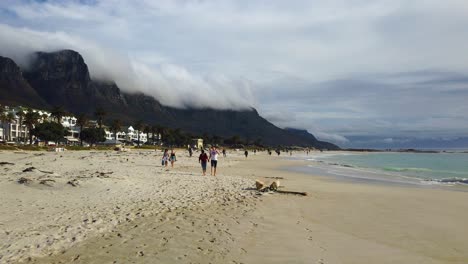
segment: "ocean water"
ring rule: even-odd
[[[461,184],[468,185],[468,153],[401,153],[397,152],[371,153],[361,153],[340,152],[336,153],[316,153],[309,155],[300,155],[295,158],[308,160],[309,165],[300,171],[321,174],[342,176],[365,179],[369,179],[405,183],[428,184]]]

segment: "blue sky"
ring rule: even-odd
[[[142,91],[154,96],[167,105],[182,107],[192,106],[240,109],[254,105],[265,118],[280,126],[304,128],[322,138],[347,146],[362,144],[367,136],[369,141],[387,144],[415,139],[449,139],[468,135],[468,53],[465,46],[468,41],[468,2],[455,0],[444,1],[426,0],[402,1],[339,0],[323,1],[238,1],[230,0],[208,1],[131,0],[81,1],[17,1],[5,0],[0,2],[0,55],[12,57],[22,65],[27,65],[27,54],[36,50],[49,51],[66,48],[76,49],[84,56],[94,78],[115,80],[123,90]]]

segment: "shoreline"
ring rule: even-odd
[[[167,175],[148,175],[148,158],[155,153],[135,151],[120,154],[112,152],[94,154],[90,153],[72,154],[68,161],[79,166],[88,165],[94,155],[102,155],[105,159],[117,161],[111,168],[116,171],[107,178],[92,178],[89,182],[95,181],[106,185],[102,190],[104,200],[89,204],[94,198],[86,202],[75,200],[77,207],[87,204],[93,212],[93,206],[106,206],[105,197],[123,196],[118,193],[107,193],[108,184],[115,184],[111,189],[118,187],[120,183],[132,184],[119,207],[126,213],[131,212],[131,219],[102,230],[94,229],[82,240],[55,251],[50,256],[30,255],[30,263],[126,263],[130,262],[143,263],[230,263],[452,263],[466,263],[468,259],[468,230],[462,228],[468,216],[467,193],[440,189],[413,188],[338,181],[321,176],[314,176],[282,170],[285,166],[296,166],[302,162],[267,156],[264,152],[245,159],[240,153],[230,152],[227,159],[221,159],[218,177],[203,177],[197,163],[181,153],[175,169]],[[283,177],[280,181],[285,190],[306,191],[310,195],[305,197],[273,193],[258,195],[251,189],[256,179],[272,181],[269,177]],[[136,190],[141,197],[145,195],[144,187],[154,181],[161,184],[170,196],[149,192],[151,201],[133,202],[127,201]],[[27,161],[36,166],[34,159],[51,160],[62,154],[28,157]],[[158,203],[178,203],[189,200],[190,204],[162,207]],[[52,201],[46,210],[50,214],[64,212],[59,206],[54,212]],[[27,225],[18,225],[25,232],[39,232],[29,229]],[[32,192],[44,192],[26,186],[20,186]],[[9,225],[3,213],[0,223]],[[45,171],[51,167],[36,165]],[[84,183],[81,189],[72,189],[86,192]],[[181,190],[177,185],[182,183],[186,187]],[[4,207],[2,211],[15,210]],[[83,156],[87,163],[81,164]],[[93,160],[101,167],[105,165]],[[6,187],[1,181],[0,188]]]
[[[433,188],[454,189],[460,191],[468,191],[468,174],[460,174],[460,168],[456,171],[446,171],[428,168],[424,167],[420,168],[393,168],[391,164],[386,167],[382,164],[376,166],[371,164],[366,166],[358,163],[343,159],[336,159],[327,160],[331,156],[335,156],[346,155],[344,156],[355,155],[359,156],[366,155],[379,155],[383,153],[376,154],[372,153],[361,153],[341,151],[342,152],[329,152],[309,155],[299,155],[294,158],[286,157],[286,159],[297,160],[302,160],[308,162],[301,167],[291,169],[285,168],[284,169],[312,175],[320,175],[345,181],[366,182],[376,184],[407,185],[425,188]],[[420,175],[411,174],[411,171],[418,171],[423,172],[433,172],[440,175],[430,174],[418,174]],[[447,175],[444,177],[438,176],[445,173],[451,173],[456,175]],[[459,154],[463,155],[463,153],[440,153],[441,155],[448,154]],[[395,152],[386,152],[383,154],[402,154]],[[435,154],[433,153],[413,153],[416,154]],[[439,162],[445,162],[444,160]]]

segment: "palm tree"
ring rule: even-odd
[[[136,122],[133,127],[134,127],[134,128],[137,132],[137,143],[139,147],[140,145],[140,133],[143,127],[144,126],[142,121],[140,120]]]
[[[49,115],[45,114],[44,112],[40,117],[42,120],[42,122],[46,122],[49,117]]]
[[[66,113],[64,109],[60,106],[55,106],[51,111],[51,116],[59,123],[61,123],[63,116],[65,116]]]
[[[158,126],[156,125],[152,125],[151,127],[152,139],[153,145],[155,142],[155,134],[156,134],[158,130]]]
[[[159,138],[159,144],[160,146],[161,142],[165,135],[167,130],[165,127],[159,125],[155,126],[157,127],[157,133],[160,137]]]
[[[32,131],[35,125],[40,121],[37,120],[41,118],[39,114],[37,112],[33,112],[33,110],[32,109],[28,109],[26,115],[25,113],[24,123],[28,129],[29,133],[29,141],[31,146],[32,144],[32,138],[33,134]]]
[[[3,141],[5,142],[7,141],[6,136],[6,122],[7,116],[6,112],[2,112],[0,115],[0,121],[2,122],[3,134]]]
[[[149,141],[149,134],[151,131],[151,126],[149,125],[144,125],[143,130],[144,133],[146,134],[147,142]]]
[[[17,114],[17,115],[19,118],[19,125],[20,135],[17,139],[18,143],[20,141],[22,126],[23,128],[23,120],[25,116],[26,113],[22,110],[24,109],[20,109]]]
[[[114,133],[115,139],[116,141],[117,139],[117,134],[121,129],[122,125],[120,120],[116,119],[112,121],[112,123],[110,128],[113,133]]]
[[[98,107],[98,109],[97,107],[94,114],[95,116],[98,120],[98,124],[99,128],[102,128],[103,117],[107,114],[106,113],[102,107]]]
[[[11,129],[11,125],[14,120],[16,120],[16,116],[12,113],[10,111],[7,115],[6,113],[5,122],[6,123],[7,123],[10,129],[9,130]],[[7,140],[11,140],[11,133],[7,133],[9,134],[9,139]]]
[[[81,135],[81,131],[83,131],[83,129],[88,123],[88,117],[83,113],[82,113],[78,115],[77,120],[76,122],[79,127],[80,125],[80,137],[79,135],[80,141],[80,145],[83,146],[83,141]]]

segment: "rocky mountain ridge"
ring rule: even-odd
[[[115,83],[92,80],[87,65],[80,54],[71,50],[64,50],[50,53],[37,52],[30,66],[23,71],[9,58],[0,57],[0,103],[7,104],[15,104],[47,109],[53,106],[63,106],[66,110],[75,114],[84,113],[92,116],[97,107],[103,108],[107,113],[105,120],[119,119],[125,124],[131,124],[138,120],[142,120],[149,124],[158,124],[173,128],[179,128],[188,132],[200,135],[206,133],[227,138],[237,135],[244,139],[251,141],[260,139],[265,144],[273,146],[278,145],[285,145],[308,146],[320,148],[337,149],[338,147],[330,143],[319,141],[309,133],[293,133],[275,126],[260,116],[255,109],[238,111],[230,110],[202,109],[180,109],[164,106],[154,98],[141,93],[125,93]]]

